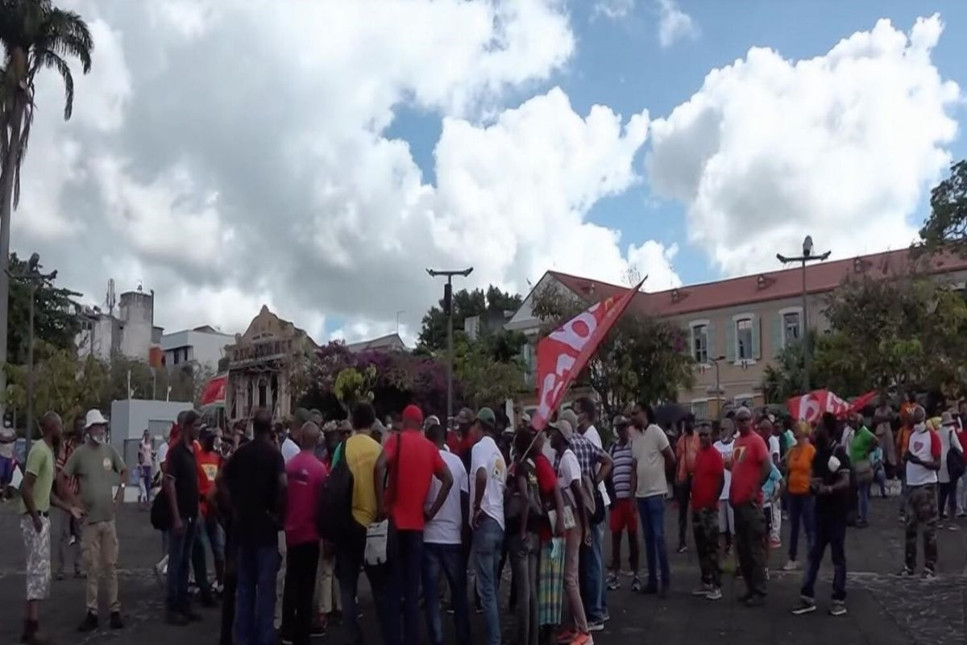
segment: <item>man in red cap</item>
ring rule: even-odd
[[[388,554],[390,570],[389,592],[387,596],[384,634],[389,645],[419,645],[421,631],[419,609],[424,526],[427,519],[433,519],[446,500],[453,483],[453,477],[435,445],[424,437],[421,431],[424,418],[420,408],[410,404],[402,413],[402,432],[390,436],[376,464],[376,482],[388,481],[386,496],[377,494],[378,517],[388,516],[396,535],[396,543]],[[424,504],[434,475],[441,481],[442,485],[431,507],[424,512]],[[402,597],[404,610],[404,619],[401,630],[399,608]]]

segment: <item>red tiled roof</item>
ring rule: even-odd
[[[640,292],[631,305],[641,312],[663,317],[766,301],[793,298],[802,294],[802,268],[796,267],[683,287],[651,293]],[[834,289],[850,276],[866,276],[877,279],[908,273],[913,265],[926,274],[938,274],[959,270],[967,270],[967,259],[951,254],[924,255],[918,260],[912,259],[909,249],[898,250],[846,259],[808,264],[806,270],[806,290],[811,294],[828,292]],[[549,270],[551,275],[567,288],[585,300],[595,301],[623,293],[629,287],[616,285]]]

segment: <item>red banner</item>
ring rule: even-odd
[[[878,394],[877,390],[873,390],[857,397],[852,400],[850,404],[851,411],[856,412],[860,412],[864,408],[873,403]]]
[[[532,426],[538,430],[543,429],[561,403],[570,386],[586,365],[592,355],[643,284],[644,280],[619,298],[612,297],[597,303],[561,326],[537,344],[538,407],[532,419]]]
[[[827,389],[813,391],[807,394],[789,399],[787,403],[787,408],[793,419],[804,420],[810,423],[817,423],[825,412],[831,412],[838,417],[842,417],[851,411],[851,405]]]
[[[224,403],[226,396],[226,390],[228,378],[227,373],[213,378],[205,385],[201,395],[199,404],[201,407],[217,403]]]

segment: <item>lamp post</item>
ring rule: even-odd
[[[452,311],[452,277],[457,276],[468,277],[474,269],[469,266],[467,269],[450,271],[426,269],[427,273],[432,277],[446,277],[446,282],[444,290],[444,313],[447,319],[447,352],[448,356],[447,371],[447,424],[453,415],[452,406],[453,382],[453,334]]]
[[[34,314],[35,308],[35,297],[37,284],[46,280],[54,280],[58,274],[56,270],[48,274],[40,273],[39,254],[33,253],[29,259],[25,273],[19,274],[7,274],[12,278],[27,281],[29,285],[29,318],[27,390],[27,403],[25,441],[25,454],[29,454],[31,448],[34,418],[35,377],[33,352],[35,336]]]
[[[810,354],[808,330],[808,313],[806,271],[807,263],[813,261],[825,261],[832,253],[828,251],[815,256],[812,237],[807,234],[802,245],[802,256],[790,257],[777,254],[777,259],[784,264],[795,263],[800,263],[802,270],[802,319],[803,341],[803,393],[809,392],[809,372]]]
[[[715,394],[717,405],[717,416],[721,419],[721,409],[720,396],[721,392],[720,377],[720,370],[719,361],[724,360],[725,356],[720,356],[715,358],[707,357],[707,360],[712,363],[715,369]]]

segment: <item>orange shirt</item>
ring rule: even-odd
[[[207,517],[209,511],[207,497],[213,486],[219,470],[222,464],[222,458],[220,454],[214,451],[196,450],[195,454],[197,466],[199,496],[201,497],[200,509],[203,516]]]
[[[809,442],[804,445],[796,445],[790,451],[787,458],[788,462],[788,490],[790,494],[802,495],[809,492],[811,473],[811,466],[816,453],[815,447]]]
[[[912,433],[912,428],[908,426],[902,426],[897,436],[897,456],[898,462],[902,464],[903,457],[907,451],[909,444],[910,437]]]

